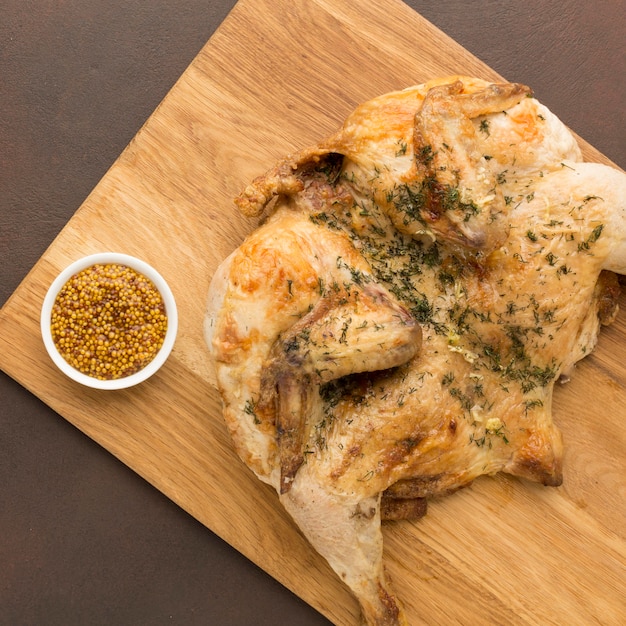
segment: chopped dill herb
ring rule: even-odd
[[[545,257],[550,266],[555,266],[558,259],[558,257],[551,252],[549,252],[549,253],[545,255]]]
[[[443,376],[441,383],[443,386],[447,386],[451,384],[455,379],[455,376],[453,372],[449,372]]]
[[[427,166],[432,162],[434,155],[432,147],[433,146],[427,145],[420,148],[417,152],[417,159],[423,164]]]
[[[252,399],[248,399],[245,403],[244,408],[244,413],[253,417],[254,424],[260,424],[260,421],[255,411],[256,406],[255,403]]]
[[[589,251],[592,244],[596,242],[600,237],[602,233],[604,226],[605,225],[601,224],[594,228],[594,229],[587,239],[587,240],[583,242],[578,244],[578,251]]]
[[[405,155],[407,153],[408,147],[407,142],[402,139],[401,138],[398,142],[400,147],[397,151],[395,156],[398,157]]]

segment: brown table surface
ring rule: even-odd
[[[0,624],[121,624],[320,625],[328,622],[2,372],[0,375]],[[0,17],[0,305],[4,303],[228,13],[234,0],[200,0],[133,2],[118,0],[36,0],[3,0]],[[580,1],[516,0],[444,1],[411,0],[407,3],[508,79],[532,85],[537,96],[580,135],[620,166],[626,169],[626,98],[624,28],[626,13],[625,0]]]

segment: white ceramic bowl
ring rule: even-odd
[[[166,361],[174,345],[178,326],[178,318],[176,304],[171,290],[160,274],[144,261],[129,255],[119,253],[105,252],[84,257],[76,261],[63,270],[52,283],[44,299],[41,311],[41,331],[44,344],[52,360],[62,372],[75,381],[92,388],[112,390],[130,387],[144,381],[154,374]],[[73,275],[95,264],[118,264],[127,266],[142,274],[151,281],[161,294],[164,304],[167,317],[167,330],[162,346],[153,359],[142,369],[131,375],[110,380],[101,380],[83,373],[74,368],[61,356],[53,341],[50,326],[52,308],[59,291]]]

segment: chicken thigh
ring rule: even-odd
[[[245,189],[236,202],[247,216],[268,212],[263,222],[220,267],[211,284],[205,330],[214,361],[227,424],[239,455],[260,479],[274,486],[282,503],[307,538],[358,598],[367,624],[392,625],[407,623],[385,576],[382,555],[381,519],[417,518],[424,513],[427,498],[449,494],[481,476],[504,472],[555,487],[562,481],[562,442],[551,416],[552,388],[595,344],[600,325],[614,319],[619,286],[614,273],[626,273],[626,174],[611,167],[583,162],[576,141],[563,124],[520,84],[492,84],[470,77],[450,77],[379,97],[358,107],[335,135],[284,160]]]

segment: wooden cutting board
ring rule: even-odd
[[[464,73],[497,80],[496,74],[398,0],[357,3],[338,1],[241,0],[0,312],[0,367],[255,563],[339,625],[358,623],[357,603],[283,512],[273,491],[257,481],[236,457],[225,429],[201,330],[207,287],[218,264],[255,225],[238,214],[231,200],[246,183],[286,153],[315,142],[334,130],[355,105],[378,94],[445,74]],[[597,352],[580,364],[572,382],[556,390],[554,414],[565,436],[565,482],[561,488],[546,488],[504,476],[480,479],[470,488],[432,504],[426,518],[416,523],[401,522],[385,525],[385,560],[412,624],[621,624],[626,614],[625,588],[626,434],[623,423],[626,394],[626,314],[603,333]],[[155,266],[170,283],[179,305],[180,329],[174,353],[156,377],[132,390],[105,392],[85,389],[64,378],[47,358],[38,330],[39,312],[45,291],[58,271],[78,257],[107,249],[137,255]],[[597,151],[582,143],[587,159],[607,161]]]

